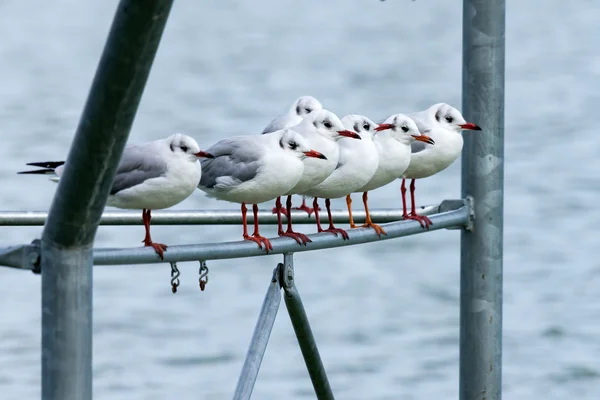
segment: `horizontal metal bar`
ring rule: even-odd
[[[162,261],[153,249],[147,247],[116,249],[94,249],[94,264],[99,265],[108,265],[154,263],[177,261],[189,261],[223,259],[258,256],[267,255],[255,243],[247,241],[237,241],[235,242],[213,243],[192,245],[170,246],[164,254],[164,261]],[[295,240],[285,237],[272,239],[273,250],[268,254],[281,254],[291,252],[299,252],[352,245],[396,238],[425,232],[417,221],[400,221],[382,225],[388,234],[379,238],[373,229],[353,229],[348,231],[350,239],[344,240],[329,233],[314,234],[309,236],[312,241],[305,246],[298,245]],[[429,230],[434,230],[462,226],[469,221],[470,210],[464,206],[459,209],[430,216],[433,225]]]
[[[344,240],[329,233],[324,233],[309,235],[312,242],[304,246],[298,245],[295,240],[285,237],[272,239],[273,250],[268,255],[308,251],[367,243],[376,241],[387,240],[442,229],[453,229],[463,227],[468,225],[472,216],[469,206],[462,200],[450,200],[442,203],[440,208],[448,211],[430,215],[433,225],[427,230],[423,230],[418,222],[411,220],[394,222],[382,225],[388,234],[380,237],[371,229],[348,229],[349,240]],[[148,247],[124,248],[115,249],[107,248],[95,248],[93,253],[95,265],[117,265],[206,260],[227,259],[267,255],[255,243],[247,241],[237,241],[235,242],[211,243],[191,245],[171,245],[164,254],[164,261],[160,259],[153,249]],[[33,265],[23,264],[28,262],[35,257],[25,255],[32,253],[31,249],[32,245],[6,247],[0,249],[0,265],[17,268],[34,269]]]
[[[208,210],[198,211],[194,210],[164,211],[152,211],[152,225],[238,225],[242,223],[241,212],[237,210]],[[43,226],[47,217],[48,213],[44,211],[0,211],[0,226]],[[114,226],[125,225],[142,225],[141,211],[111,211],[102,213],[100,225],[110,225]],[[383,223],[402,220],[402,210],[396,209],[379,209],[370,211],[374,223]],[[304,211],[293,211],[292,215],[294,224],[308,224],[315,223],[314,213],[309,217]],[[264,224],[277,224],[277,219],[271,210],[260,210],[259,215],[259,223]],[[348,223],[348,210],[332,210],[332,216],[335,223]],[[430,205],[417,208],[418,215],[430,215],[439,212],[440,205]],[[365,211],[353,211],[354,222],[365,222]],[[327,221],[327,214],[323,212],[319,214],[322,222]],[[248,214],[248,222],[253,222],[253,216]]]

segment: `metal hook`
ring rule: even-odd
[[[206,261],[202,260],[200,260],[199,277],[199,284],[201,291],[204,291],[205,287],[208,282],[208,276],[209,270],[206,264]]]
[[[179,278],[180,274],[180,272],[177,266],[176,262],[170,262],[171,268],[171,279],[172,293],[176,293],[177,291],[177,287],[179,286],[180,282]]]

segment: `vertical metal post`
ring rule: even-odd
[[[236,388],[233,400],[245,400],[250,399],[259,371],[260,367],[270,336],[280,304],[281,298],[280,290],[281,290],[280,280],[283,264],[280,263],[274,270],[272,279],[263,303],[259,316],[248,351]]]
[[[459,391],[461,400],[473,400],[478,399],[497,400],[501,399],[503,249],[504,132],[504,80],[505,58],[505,0],[463,0],[463,109],[466,119],[481,125],[482,132],[469,132],[464,134],[465,138],[462,161],[462,197],[472,197],[475,219],[472,231],[463,230],[461,237],[460,375]]]
[[[173,0],[150,0],[142,2],[131,0],[121,0],[119,5],[65,166],[42,237],[41,252],[42,296],[42,400],[91,400],[92,394],[92,247],[97,227],[145,85]]]
[[[280,281],[283,283],[285,303],[307,368],[316,394],[319,400],[332,400],[334,397],[323,365],[320,356],[310,325],[299,294],[294,284],[293,254],[284,254],[284,268],[282,269],[283,275]]]

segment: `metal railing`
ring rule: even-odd
[[[246,241],[219,243],[207,243],[191,245],[170,245],[162,261],[152,248],[144,247],[113,249],[107,248],[97,248],[93,250],[93,261],[95,265],[140,264],[152,263],[226,259],[267,255],[255,243]],[[417,221],[401,221],[401,211],[386,211],[374,210],[373,214],[380,221],[397,221],[382,225],[388,234],[379,237],[373,229],[352,229],[348,231],[349,240],[342,240],[328,233],[308,235],[312,241],[304,246],[299,246],[295,240],[285,237],[272,239],[273,250],[268,255],[307,251],[353,245],[396,238],[424,232]],[[460,200],[447,200],[436,206],[428,206],[422,214],[428,214],[433,223],[429,230],[435,230],[447,228],[459,228],[471,224],[472,210],[467,202]],[[39,271],[40,242],[35,240],[32,244],[0,248],[0,265]],[[172,211],[158,213],[152,218],[164,224],[174,224],[185,216],[194,215],[198,225],[213,224],[218,223],[220,219],[214,219],[215,215],[230,222],[241,220],[240,212],[223,211],[219,213],[183,211],[183,212]],[[141,220],[139,213],[121,212],[101,218],[101,222],[122,224],[123,221],[135,220],[138,224]],[[276,223],[276,217],[269,211],[264,211],[259,214],[259,222],[264,223]],[[9,212],[1,212],[0,217],[0,226],[5,219],[11,226],[20,219]],[[341,211],[333,212],[339,222],[348,222],[348,216]],[[355,222],[363,222],[366,214],[357,212],[355,216]],[[36,216],[36,223],[44,223],[44,213]],[[311,221],[306,214],[301,221],[305,223],[314,222],[314,215]],[[28,220],[29,216],[20,214],[24,220]]]
[[[0,212],[0,226],[21,226],[44,225],[43,237],[30,244],[0,248],[0,265],[31,270],[42,275],[42,400],[92,400],[92,265],[104,265],[168,262],[173,265],[179,261],[198,261],[266,255],[254,244],[245,241],[175,246],[169,246],[163,262],[150,248],[93,249],[93,238],[99,225],[130,225],[143,223],[138,212],[103,212],[110,186],[129,133],[173,0],[121,0],[55,196],[49,212]],[[467,119],[477,121],[483,130],[481,134],[465,136],[462,170],[462,200],[446,200],[439,205],[424,207],[419,212],[430,216],[433,223],[430,229],[461,229],[460,362],[459,396],[461,400],[501,399],[503,195],[505,0],[463,0],[463,113]],[[302,247],[290,238],[273,239],[273,254],[284,254],[284,261],[274,269],[233,399],[250,399],[281,299],[281,289],[317,398],[334,399],[298,290],[294,283],[293,253],[386,240],[424,232],[417,221],[402,221],[399,210],[373,210],[373,222],[383,223],[388,235],[380,237],[371,229],[351,229],[347,241],[329,234],[310,235],[312,242]],[[241,217],[238,211],[164,211],[153,213],[153,225],[186,224],[240,224]],[[268,210],[258,214],[260,223],[276,223],[276,218]],[[295,223],[314,222],[314,218],[294,213]],[[334,222],[347,222],[346,211],[335,211]],[[364,213],[354,213],[355,221],[364,220]]]

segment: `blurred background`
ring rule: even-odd
[[[600,290],[600,262],[591,248],[598,240],[592,232],[600,221],[596,198],[600,185],[595,173],[600,169],[598,131],[600,56],[598,49],[600,3],[589,0],[573,4],[558,0],[535,0],[508,3],[506,35],[506,157],[503,381],[505,398],[597,399],[600,392]],[[299,95],[311,94],[340,116],[356,112],[377,120],[396,112],[413,112],[442,101],[461,108],[462,2],[445,0],[327,1],[259,0],[179,1],[174,6],[130,136],[130,142],[145,142],[181,132],[192,135],[203,149],[225,136],[259,133],[274,116],[284,113]],[[459,282],[459,232],[439,231],[392,241],[296,255],[296,279],[337,399],[455,399],[458,393]],[[246,259],[209,262],[210,280],[205,293],[198,290],[196,263],[181,263],[182,284],[177,295],[171,294],[169,264],[94,268],[94,392],[98,399],[231,399],[271,273],[280,256]],[[48,210],[57,185],[41,177],[15,175],[29,161],[65,159],[117,5],[117,0],[85,2],[73,0],[31,1],[0,1],[0,153],[0,210]],[[29,273],[0,267],[0,387],[3,399],[32,399],[40,396],[40,277]],[[315,396],[283,304],[253,393],[256,399],[309,399]],[[152,238],[171,245],[239,239],[241,227],[155,227]],[[460,196],[460,165],[460,160],[441,174],[418,182],[417,203],[431,204]],[[98,247],[140,246],[143,227],[100,227],[96,238]],[[0,227],[0,245],[28,243],[41,235],[42,227]],[[371,194],[371,207],[401,207],[398,181]],[[238,209],[238,205],[216,202],[198,191],[175,209]],[[267,237],[276,235],[273,227],[266,228]]]

